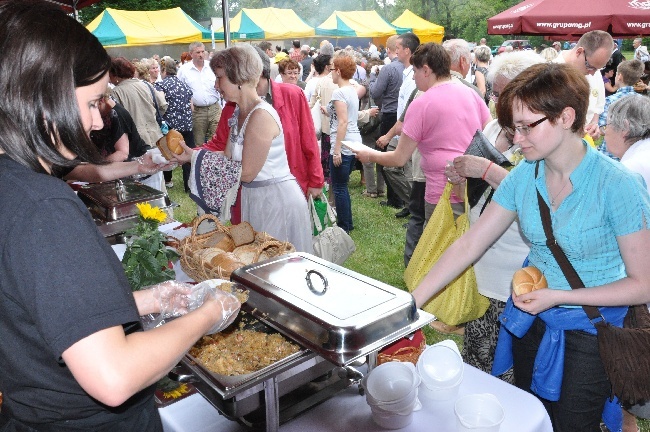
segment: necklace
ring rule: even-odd
[[[560,190],[560,191],[556,193],[554,197],[551,198],[551,206],[554,207],[556,206],[556,201],[555,201],[565,188],[570,181],[570,177],[564,184]]]

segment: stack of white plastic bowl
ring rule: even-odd
[[[419,389],[419,393],[424,401],[427,400],[440,401],[455,400],[458,395],[459,388],[463,378],[464,366],[462,358],[458,349],[453,341],[444,341],[437,344],[427,347],[420,356],[417,363],[417,370],[421,378],[421,383]]]
[[[420,378],[413,364],[406,362],[387,362],[376,367],[363,379],[362,383],[366,391],[366,399],[371,409],[374,422],[382,428],[391,429],[399,429],[408,426],[412,421],[413,412],[421,408],[417,395]]]
[[[457,427],[459,432],[498,432],[501,424],[505,416],[504,410],[496,396],[487,393],[485,394],[471,394],[458,398],[454,406],[457,422]]]

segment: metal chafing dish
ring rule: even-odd
[[[171,202],[167,194],[133,180],[127,179],[83,185],[78,189],[77,194],[89,209],[101,233],[107,238],[124,232],[135,225],[138,219],[136,204],[147,203],[165,209],[171,207]]]
[[[432,315],[416,308],[413,298],[409,293],[305,253],[294,253],[243,267],[232,274],[231,279],[249,290],[249,299],[241,308],[268,326],[300,345],[303,349],[255,373],[236,377],[226,377],[209,372],[188,353],[171,377],[191,380],[202,395],[226,417],[254,427],[266,426],[266,431],[274,431],[284,422],[353,383],[358,383],[362,377],[350,364],[370,357],[369,367],[373,367],[377,352],[383,347],[419,329],[434,319]]]

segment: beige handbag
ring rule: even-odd
[[[341,228],[336,225],[336,216],[326,197],[322,193],[321,198],[327,205],[327,213],[326,217],[330,220],[331,226],[324,228],[318,216],[314,203],[313,197],[309,196],[310,210],[311,216],[317,233],[312,240],[314,254],[319,257],[336,264],[342,265],[356,249],[354,242],[350,236]]]

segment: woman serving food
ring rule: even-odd
[[[171,370],[199,337],[224,327],[235,317],[241,304],[232,294],[217,292],[197,309],[163,326],[143,333],[138,316],[187,307],[181,295],[188,293],[171,283],[132,293],[119,259],[99,231],[84,204],[57,174],[82,162],[104,163],[90,139],[90,132],[103,127],[98,105],[106,90],[111,60],[95,36],[56,6],[41,1],[20,2],[0,0],[0,52],[16,60],[0,65],[0,86],[11,96],[0,101],[0,220],[0,324],[3,333],[0,339],[0,390],[4,397],[0,418],[0,431],[163,431],[153,397],[154,384]]]

